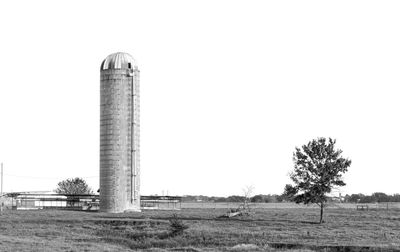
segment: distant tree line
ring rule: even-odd
[[[197,202],[195,201],[204,202],[244,202],[245,198],[244,196],[233,195],[226,197],[205,196],[201,195],[197,196],[185,195],[187,196],[183,196],[182,201],[185,202]],[[269,194],[267,195],[260,194],[252,197],[250,197],[250,202],[253,203],[269,203],[280,202],[284,201],[284,197],[280,195],[273,194],[273,195]]]
[[[343,202],[348,203],[368,203],[391,202],[400,202],[400,194],[389,195],[380,192],[376,192],[371,195],[357,194],[346,195],[342,200]],[[182,202],[197,202],[195,201],[204,202],[244,202],[244,196],[233,195],[231,196],[225,197],[205,196],[201,195],[197,196],[187,195],[182,198]],[[250,203],[271,203],[288,202],[293,201],[286,197],[285,194],[280,195],[274,194],[269,194],[265,195],[261,193],[250,198]],[[336,197],[329,198],[329,202]]]
[[[389,202],[400,202],[400,194],[388,195],[384,193],[380,192],[376,192],[371,195],[357,194],[346,195],[344,198],[344,202],[351,203],[370,203]]]

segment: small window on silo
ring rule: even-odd
[[[131,69],[131,63],[128,63],[128,68]]]

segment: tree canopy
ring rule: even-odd
[[[311,141],[300,148],[296,147],[293,155],[294,169],[290,176],[291,180],[293,181],[294,185],[289,184],[285,186],[284,193],[287,197],[298,203],[302,203],[307,204],[314,203],[320,206],[321,210],[320,219],[321,224],[323,221],[323,210],[328,198],[327,195],[333,188],[345,185],[342,176],[351,164],[351,160],[341,157],[342,150],[338,149],[335,149],[336,140],[323,138],[319,138]]]
[[[61,194],[93,194],[93,192],[91,188],[87,185],[86,181],[81,178],[77,177],[76,178],[72,178],[64,180],[58,183],[57,188],[54,192]]]

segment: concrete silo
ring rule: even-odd
[[[101,105],[100,112],[100,211],[115,213],[127,211],[131,210],[140,212],[140,149],[139,140],[140,136],[139,117],[140,106],[139,101],[139,71],[134,59],[130,54],[118,52],[110,55],[102,62],[100,73],[101,78],[100,85],[100,101]]]

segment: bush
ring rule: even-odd
[[[173,236],[182,234],[184,231],[184,230],[188,229],[188,226],[182,222],[182,220],[176,215],[178,214],[173,214],[170,220],[169,219],[170,225],[170,229],[171,233]]]

